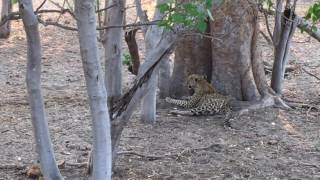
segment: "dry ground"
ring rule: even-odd
[[[142,124],[139,120],[139,112],[135,113],[127,127],[123,133],[120,146],[122,153],[116,163],[114,179],[320,179],[320,121],[319,112],[312,109],[298,109],[291,111],[286,111],[272,108],[251,112],[232,122],[235,131],[223,129],[221,117],[185,117],[168,115],[168,109],[159,109],[157,122],[153,125]],[[42,85],[51,136],[55,151],[57,160],[64,160],[70,163],[85,162],[91,147],[91,124],[77,37],[75,32],[66,31],[53,27],[41,27],[43,55]],[[25,173],[28,166],[36,159],[29,108],[27,102],[25,82],[26,56],[25,36],[23,31],[21,22],[14,21],[11,37],[7,40],[0,40],[0,160],[0,179],[26,179]],[[297,33],[293,40],[290,64],[296,69],[288,75],[285,85],[285,97],[291,101],[308,103],[314,105],[320,106],[320,88],[319,81],[304,72],[302,68],[320,76],[320,43],[310,38],[305,34]],[[72,166],[66,166],[61,173],[69,180],[84,179],[84,168],[79,168]],[[271,47],[261,40],[262,54],[265,61],[272,59]],[[124,66],[125,77],[128,77],[124,83],[127,88],[131,77]],[[123,153],[128,151],[138,153],[138,155]]]

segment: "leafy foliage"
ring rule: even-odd
[[[132,59],[130,54],[128,53],[123,53],[123,59],[122,60],[123,64],[128,66],[132,65],[132,60],[130,59]]]
[[[272,0],[259,0],[258,3],[259,4],[261,5],[263,9],[268,9],[266,10],[270,11],[274,4]]]
[[[211,12],[213,2],[221,3],[222,0],[193,0],[185,3],[181,3],[181,1],[177,0],[169,0],[165,3],[159,4],[157,7],[164,16],[162,20],[160,21],[158,25],[166,28],[171,29],[175,25],[181,25],[188,29],[195,29],[201,32],[205,32],[207,28],[207,22],[208,18],[213,19]]]
[[[315,24],[319,22],[320,18],[320,1],[318,1],[309,8],[305,17],[305,19],[310,20],[311,20],[312,24],[312,31],[317,31],[317,28]]]
[[[14,4],[18,3],[18,0],[11,0],[12,4]]]

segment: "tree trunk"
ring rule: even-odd
[[[287,64],[288,60],[289,48],[290,48],[291,40],[292,38],[298,23],[296,20],[294,12],[293,13],[291,9],[286,9],[283,14],[285,17],[281,16],[282,12],[276,12],[276,20],[277,22],[279,17],[281,18],[281,22],[276,24],[274,32],[274,45],[274,58],[275,56],[273,67],[271,83],[271,86],[274,91],[279,94],[282,94],[283,85],[283,81],[285,72],[285,68]],[[283,8],[278,8],[281,9]]]
[[[240,100],[245,100],[250,101],[259,99],[260,95],[257,85],[257,83],[264,81],[254,76],[265,72],[254,72],[252,68],[254,63],[259,60],[255,56],[255,52],[257,36],[257,10],[256,6],[248,1],[234,0],[226,0],[220,7],[222,12],[224,13],[225,18],[216,18],[211,24],[211,32],[213,36],[220,39],[220,41],[212,41],[212,82],[216,89],[223,94],[231,95]],[[213,9],[212,13],[217,12],[217,9]],[[218,34],[223,34],[219,36],[215,36]]]
[[[211,39],[205,38],[198,35],[188,35],[179,39],[175,52],[174,66],[172,75],[171,80],[170,92],[170,96],[176,98],[189,95],[189,91],[185,84],[186,77],[191,74],[198,74],[205,75],[210,82],[211,78],[212,65],[211,44]],[[209,27],[207,31],[209,33]]]
[[[75,0],[75,11],[77,18],[78,33],[80,45],[80,49],[88,95],[93,124],[93,178],[95,180],[100,180],[111,179],[112,165],[112,156],[110,124],[107,102],[107,95],[104,83],[102,70],[100,65],[97,42],[96,22],[94,0]]]
[[[158,82],[159,92],[159,97],[160,99],[164,99],[169,96],[170,96],[170,81],[171,73],[170,71],[171,67],[169,55],[165,57],[163,58],[165,58],[160,65]]]
[[[131,98],[127,99],[127,96],[120,101],[120,106],[125,108],[120,111],[116,108],[115,113],[120,113],[120,117],[119,117],[112,121],[112,136],[113,158],[114,162],[117,157],[117,150],[121,135],[123,129],[128,122],[133,112],[137,108],[137,104],[140,104],[143,96],[153,89],[145,82],[142,86],[138,85],[134,91],[130,91],[125,95],[132,95],[132,100]],[[149,72],[150,67],[153,67],[155,69],[159,68],[160,63],[167,59],[163,58],[170,53],[172,49],[174,41],[176,37],[170,33],[166,33],[162,38],[161,42],[158,44],[157,48],[151,50],[150,55],[150,60],[143,63],[138,74],[137,79],[140,79],[145,73]],[[154,69],[152,73],[156,73]],[[151,74],[147,74],[148,78]],[[155,63],[157,63],[155,67],[154,66]]]
[[[146,84],[150,90],[144,96],[142,102],[142,109],[141,107],[142,115],[141,120],[144,122],[154,123],[156,120],[156,93],[158,82],[158,77],[160,66],[156,68],[151,76],[150,80]],[[150,26],[147,30],[146,34],[145,35],[146,57],[145,64],[150,63],[150,61],[153,61],[154,57],[153,50],[157,48],[162,45],[163,45],[163,39],[167,36],[171,36],[171,32],[161,27],[157,26]],[[154,16],[153,20],[160,20],[162,15],[159,10],[157,9]],[[146,66],[142,66],[139,73],[147,71],[145,70],[147,69],[142,69],[148,67]],[[162,3],[166,1],[163,0],[157,0],[157,5]],[[172,39],[173,43],[176,40]],[[165,46],[169,46],[170,43]],[[169,56],[167,56],[163,58],[167,58]]]
[[[107,88],[108,98],[108,104],[110,105],[114,103],[117,99],[121,97],[122,93],[122,68],[121,53],[122,41],[123,33],[122,28],[111,28],[106,30],[104,35],[103,44],[105,51],[105,84]],[[108,9],[105,15],[105,25],[112,26],[123,25],[124,20],[125,4],[125,0],[107,0],[105,6],[107,7],[115,4],[117,6],[111,7],[113,8]]]
[[[40,36],[38,26],[38,21],[33,11],[32,0],[19,0],[19,10],[21,14],[27,38],[27,42],[28,48],[27,52],[28,54],[28,58],[26,79],[28,94],[28,98],[31,109],[31,115],[34,133],[35,136],[36,150],[39,156],[42,174],[44,175],[45,179],[55,179],[60,180],[64,178],[61,175],[57,166],[51,141],[48,128],[48,124],[46,116],[45,111],[41,89],[40,81],[41,71],[41,49]]]
[[[1,15],[0,22],[2,21],[4,16],[8,16],[8,14],[12,12],[12,4],[11,0],[2,0],[2,4]],[[10,34],[11,25],[10,27],[10,21],[7,21],[4,25],[0,26],[0,38],[8,38]]]

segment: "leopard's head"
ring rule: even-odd
[[[214,89],[211,84],[207,81],[205,76],[196,74],[193,74],[188,76],[186,83],[189,89],[191,89],[195,91],[195,92],[208,93],[213,93],[214,91]]]

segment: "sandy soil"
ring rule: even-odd
[[[173,116],[168,114],[168,109],[158,109],[158,118],[156,124],[152,125],[143,124],[139,120],[139,110],[135,113],[127,127],[123,133],[120,146],[121,153],[116,163],[114,179],[320,179],[320,120],[319,111],[312,109],[301,108],[290,111],[286,111],[274,108],[270,108],[247,113],[231,123],[236,130],[227,130],[223,128],[222,117],[191,117]],[[55,27],[41,27],[43,54],[42,85],[51,136],[57,160],[72,163],[81,163],[86,161],[91,147],[91,123],[77,37],[76,32],[62,30]],[[36,158],[30,115],[26,94],[25,78],[26,60],[26,43],[21,21],[13,21],[12,34],[8,40],[0,40],[0,171],[0,179],[26,179],[26,167],[30,166]],[[320,77],[320,43],[298,32],[295,36],[292,44],[290,66],[295,67],[294,71],[289,73],[285,83],[284,97],[290,101],[299,102],[320,106],[320,85],[318,80],[304,72],[302,68]],[[85,169],[67,165],[62,171],[63,176],[70,180],[84,179],[84,173]],[[263,60],[268,61],[272,60],[272,48],[265,42],[261,40],[262,54]],[[128,73],[125,66],[123,70],[126,78],[124,85],[127,89],[133,76]],[[142,45],[141,34],[139,34],[139,44]],[[124,44],[123,49],[127,51]]]

